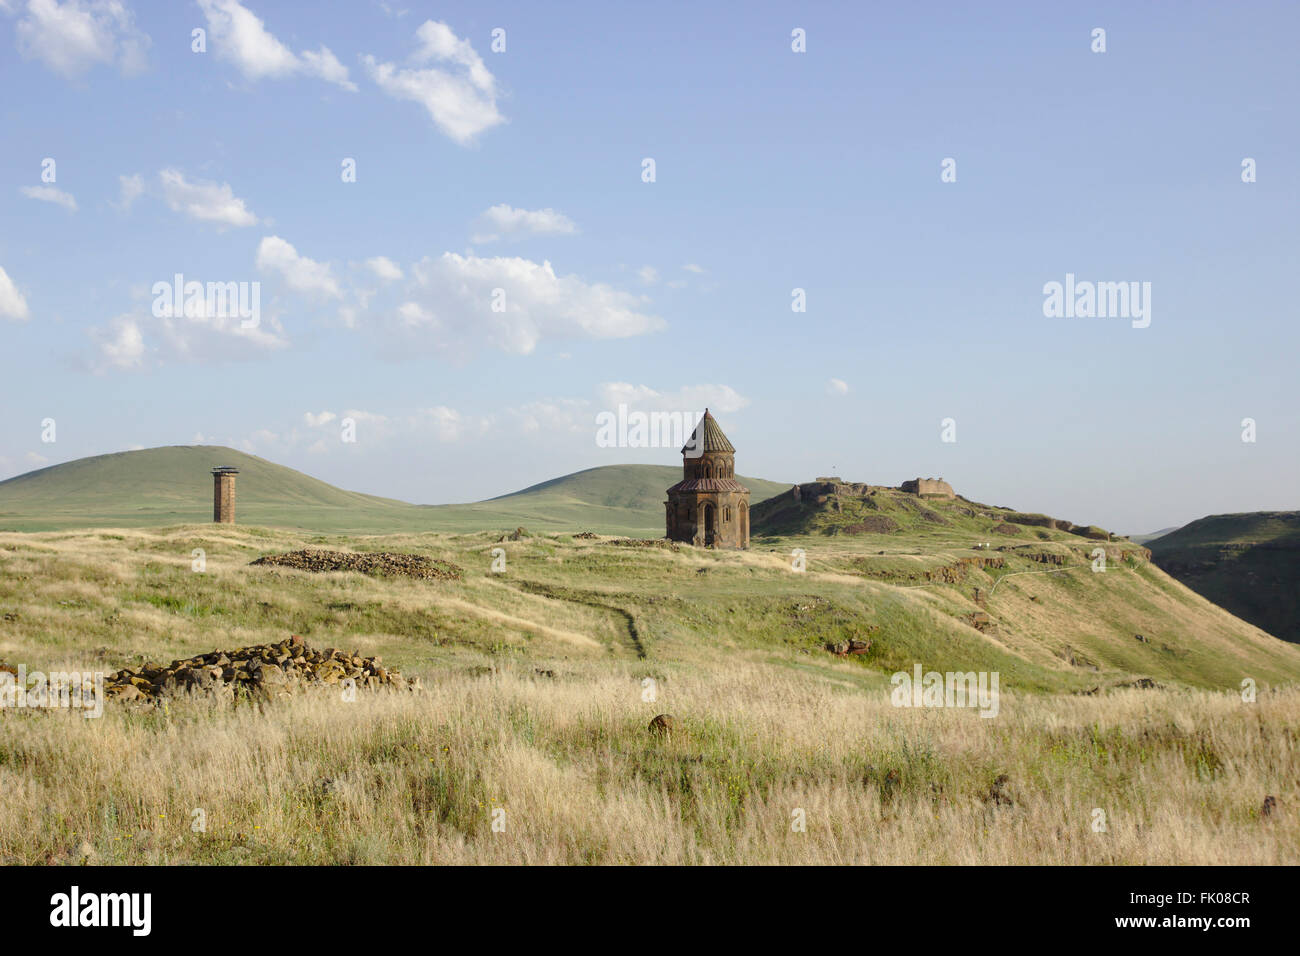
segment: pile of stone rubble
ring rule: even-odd
[[[251,562],[252,565],[269,565],[316,572],[343,571],[357,571],[369,574],[409,576],[424,579],[461,580],[464,570],[452,563],[413,554],[382,552],[351,553],[321,550],[300,550],[278,555],[268,555]]]
[[[347,685],[350,680],[357,690],[395,689],[400,690],[419,690],[419,679],[407,680],[398,672],[384,667],[379,657],[363,658],[355,651],[350,653],[332,648],[317,651],[296,636],[276,644],[257,645],[229,651],[218,651],[174,661],[166,666],[149,663],[119,670],[105,679],[106,696],[111,699],[130,700],[152,700],[180,694],[233,692],[263,699],[282,697],[295,690],[314,686]]]

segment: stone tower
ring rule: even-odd
[[[214,480],[213,519],[214,523],[235,523],[235,485],[238,468],[226,466],[212,469]]]
[[[666,514],[667,538],[702,546],[742,549],[749,546],[749,490],[736,480],[734,468],[734,449],[707,408],[683,450],[683,480],[667,489]]]

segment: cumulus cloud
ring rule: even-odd
[[[435,350],[463,351],[481,343],[514,354],[530,354],[544,337],[564,337],[600,339],[629,337],[663,329],[664,320],[642,311],[641,298],[600,283],[587,283],[575,275],[558,276],[549,262],[538,263],[524,258],[463,256],[448,252],[437,258],[426,257],[413,267],[414,278],[405,301],[397,311],[397,325],[411,345],[422,343]]]
[[[645,265],[637,271],[638,278],[645,284],[649,285],[655,283],[658,279],[658,271],[653,266]]]
[[[698,274],[703,274],[707,271],[697,264],[689,263],[682,266],[683,270]]]
[[[107,328],[92,329],[89,334],[96,345],[98,354],[96,361],[92,363],[96,369],[101,371],[111,369],[123,370],[139,368],[143,365],[145,354],[143,335],[138,322],[130,316],[124,315],[112,319]]]
[[[415,417],[416,425],[427,429],[441,442],[454,442],[464,437],[467,430],[473,427],[473,423],[467,420],[458,410],[440,405],[429,408],[418,410]],[[480,430],[483,424],[479,422]]]
[[[310,412],[304,413],[304,420],[309,427],[319,427],[335,420],[337,416],[332,411],[323,411],[317,414],[314,414]]]
[[[3,267],[0,267],[0,317],[23,322],[29,318],[29,312],[26,300]]]
[[[48,185],[21,187],[21,193],[29,198],[52,203],[62,206],[71,212],[75,212],[78,208],[74,196],[56,187]]]
[[[170,168],[160,171],[159,176],[164,198],[170,208],[199,221],[214,222],[222,226],[244,227],[257,224],[259,220],[247,207],[245,201],[234,196],[232,189],[229,185],[198,181],[189,182],[180,171]]]
[[[117,316],[105,326],[90,328],[89,334],[96,350],[90,365],[95,372],[141,370],[161,365],[187,363],[213,363],[244,360],[287,347],[289,341],[277,319],[264,317],[255,325],[246,328],[242,318],[230,310],[207,306],[192,307],[188,304],[179,314],[165,309],[162,315],[128,313]]]
[[[208,22],[208,30],[216,55],[233,63],[247,79],[255,81],[265,78],[281,78],[296,75],[316,77],[354,92],[358,89],[349,79],[347,70],[327,47],[323,46],[317,51],[303,51],[296,54],[266,29],[263,21],[236,0],[199,0],[199,5]]]
[[[124,74],[137,73],[145,68],[151,38],[136,28],[131,10],[118,0],[28,0],[25,14],[16,24],[15,32],[18,50],[24,58],[41,60],[52,71],[70,78],[79,76],[96,65],[117,66]]]
[[[256,265],[261,271],[279,274],[293,291],[332,298],[340,298],[341,289],[328,263],[320,263],[307,257],[299,255],[293,245],[277,236],[269,236],[262,239],[256,255]]]
[[[846,395],[849,391],[849,385],[844,381],[837,378],[829,378],[827,385],[827,389],[829,393],[836,395]]]
[[[111,205],[122,211],[128,211],[135,201],[144,191],[144,185],[142,177],[138,175],[119,175],[119,199]]]
[[[646,386],[622,382],[602,383],[599,388],[602,404],[609,409],[624,404],[633,407],[640,406],[664,411],[679,410],[692,410],[702,412],[706,408],[716,412],[729,413],[737,411],[749,405],[749,400],[728,385],[705,384],[682,387],[672,391],[662,392]]]
[[[380,62],[371,54],[361,57],[372,80],[390,97],[417,102],[426,109],[436,126],[451,139],[461,145],[468,145],[482,132],[505,121],[496,106],[497,94],[496,81],[470,43],[457,37],[445,23],[428,20],[417,31],[418,49],[411,59],[417,66],[405,69],[392,63]]]
[[[528,433],[591,432],[594,413],[593,404],[588,399],[559,398],[534,401],[509,409],[508,413],[522,431]]]
[[[553,209],[530,210],[514,208],[506,204],[499,204],[491,207],[478,217],[476,223],[477,233],[471,238],[474,243],[485,243],[501,239],[518,240],[540,235],[569,235],[577,232],[576,224],[567,217]]]
[[[389,281],[402,279],[404,274],[398,265],[386,257],[382,256],[377,256],[366,260],[366,265],[375,275],[384,280]]]

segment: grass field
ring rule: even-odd
[[[681,478],[681,466],[611,465],[578,472],[487,501],[462,504],[424,505],[347,491],[292,469],[230,448],[203,445],[156,448],[85,458],[41,469],[0,482],[0,530],[35,531],[94,527],[149,527],[210,521],[212,516],[212,467],[237,466],[237,513],[240,523],[335,532],[466,531],[524,526],[535,531],[582,529],[608,534],[654,535],[662,531],[665,490]],[[755,503],[787,489],[789,485],[744,477]]]
[[[325,690],[267,704],[178,700],[161,709],[111,702],[98,721],[70,712],[0,711],[0,859],[10,862],[667,862],[1300,863],[1300,652],[1203,600],[1115,542],[1107,573],[1090,570],[1091,542],[1029,528],[999,541],[1002,567],[981,566],[968,529],[924,523],[924,530],[887,535],[809,535],[758,540],[748,553],[630,546],[557,534],[501,542],[497,533],[356,536],[213,525],[0,535],[0,659],[32,669],[101,669],[301,636],[314,645],[355,648],[423,680],[421,695],[363,694],[352,704]],[[248,566],[256,556],[307,547],[414,552],[460,564],[464,581],[426,581]],[[991,720],[975,710],[892,707],[890,673],[923,669],[998,672],[1001,707]],[[853,636],[873,642],[861,657],[834,657],[824,646]],[[672,713],[678,729],[666,740],[646,731],[655,714]],[[493,548],[506,550],[506,573],[490,571]],[[807,551],[807,572],[790,569],[794,547]],[[1243,678],[1259,686],[1258,701],[1242,701]],[[204,550],[206,571],[192,571],[194,549]]]

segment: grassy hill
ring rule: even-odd
[[[490,501],[455,505],[421,505],[343,490],[305,474],[252,455],[219,446],[173,446],[90,457],[44,468],[0,482],[0,530],[37,531],[85,527],[139,527],[199,523],[211,520],[212,496],[211,467],[229,465],[239,468],[236,515],[240,524],[337,532],[464,531],[524,526],[532,530],[591,530],[601,534],[662,535],[664,490],[680,478],[680,467],[644,465],[603,466],[562,477]],[[789,486],[744,477],[756,502]]]
[[[110,700],[98,721],[73,712],[7,714],[0,763],[0,864],[90,858],[102,863],[765,862],[836,863],[1297,863],[1300,815],[1260,816],[1265,793],[1283,809],[1300,805],[1300,754],[1287,730],[1300,720],[1300,648],[1269,636],[1172,580],[1131,543],[1040,537],[1041,526],[1015,525],[988,549],[973,550],[968,527],[928,525],[887,534],[817,534],[767,539],[743,553],[550,534],[499,543],[497,533],[353,535],[217,525],[0,535],[0,661],[46,671],[112,669],[301,636],[313,646],[354,649],[425,683],[423,694],[363,693],[343,704],[336,685],[261,706],[179,699],[162,712]],[[405,552],[452,562],[465,570],[461,580],[434,581],[249,565],[258,556],[302,548]],[[894,707],[890,676],[913,669],[1000,674],[999,710]],[[826,646],[853,638],[871,643],[861,656],[836,656]],[[669,713],[677,724],[669,739],[646,732],[652,716]],[[491,831],[494,808],[508,811],[508,839]],[[808,808],[807,833],[791,833],[793,807]],[[191,832],[192,808],[207,809],[208,832]],[[1258,682],[1258,702],[1242,703],[1242,677]],[[1106,834],[1089,829],[1097,806],[1107,810]],[[1094,548],[1107,549],[1106,573],[1091,570]],[[493,548],[507,551],[505,572],[491,572]],[[792,569],[792,548],[806,549],[807,570]],[[197,574],[190,556],[201,547],[207,566]]]
[[[801,484],[798,498],[787,487],[782,494],[756,504],[751,511],[751,535],[759,537],[801,535],[847,536],[877,535],[921,541],[962,540],[964,544],[985,543],[995,546],[1011,537],[1026,536],[1039,541],[1078,542],[1082,539],[1107,541],[1113,538],[1128,541],[1095,526],[1084,526],[1040,514],[1022,513],[1005,507],[984,505],[964,498],[923,497],[891,487],[820,481]]]
[[[1207,516],[1149,543],[1154,561],[1170,575],[1206,598],[1283,640],[1300,643],[1300,511],[1247,513]]]

